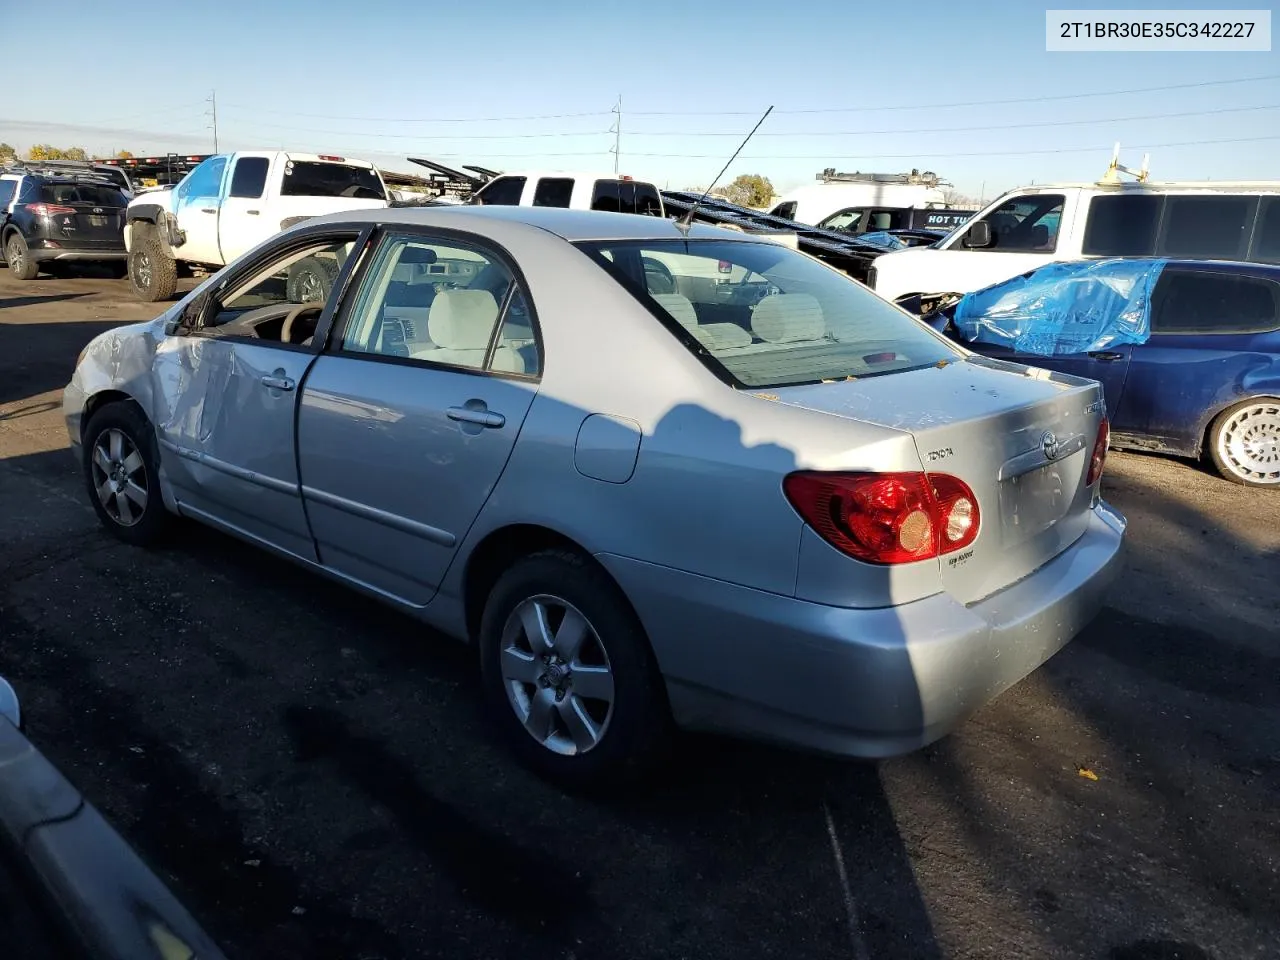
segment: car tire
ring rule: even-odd
[[[173,519],[165,507],[160,489],[158,448],[154,429],[138,406],[130,400],[106,404],[93,413],[85,427],[82,469],[90,502],[104,527],[119,540],[138,546],[152,546],[162,541]]]
[[[134,245],[128,256],[128,274],[135,296],[146,302],[155,302],[171,298],[176,289],[176,263],[164,250],[159,238],[152,229],[147,229],[136,237]]]
[[[1280,489],[1280,398],[1260,397],[1230,407],[1215,418],[1208,432],[1208,451],[1214,467],[1224,479],[1240,485]]]
[[[542,776],[570,790],[595,790],[630,783],[657,764],[670,740],[671,722],[664,684],[641,624],[616,583],[592,560],[571,551],[549,550],[527,556],[511,565],[495,583],[483,611],[479,636],[482,675],[491,716],[518,759]],[[527,623],[541,623],[544,628],[539,638],[532,639]],[[558,636],[572,617],[578,629]],[[546,646],[545,637],[557,638],[554,646]],[[575,652],[572,637],[583,637]]]
[[[31,257],[29,247],[23,236],[15,230],[11,232],[5,243],[5,257],[12,275],[17,279],[24,280],[32,280],[36,278],[39,272],[39,264]]]
[[[337,265],[316,257],[308,257],[290,267],[286,282],[286,294],[290,303],[326,302],[337,274]]]

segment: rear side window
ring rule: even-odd
[[[1155,252],[1157,231],[1163,198],[1157,195],[1111,195],[1093,197],[1090,202],[1082,252],[1086,255],[1107,256],[1152,256]]]
[[[570,207],[574,182],[573,178],[543,178],[538,181],[533,198],[533,205],[566,208]]]
[[[1251,259],[1268,262],[1280,262],[1280,197],[1269,197],[1262,200],[1256,226]]]
[[[1257,202],[1255,198],[1239,196],[1169,196],[1165,202],[1166,207],[1159,253],[1172,257],[1221,259],[1241,259],[1244,255]]]
[[[281,193],[286,196],[313,196],[359,199],[385,200],[386,196],[377,173],[374,169],[332,162],[314,161],[290,161],[286,164]]]
[[[509,176],[496,178],[483,188],[477,195],[478,201],[485,205],[519,205],[526,181],[524,176]]]
[[[0,210],[6,210],[13,198],[17,187],[17,181],[13,180],[0,180]]]
[[[79,183],[46,183],[40,187],[40,201],[47,203],[89,205],[105,207],[123,207],[127,205],[127,198],[117,189],[112,187]]]
[[[1278,328],[1277,307],[1280,302],[1280,284],[1261,278],[1203,271],[1166,268],[1153,295],[1152,329],[1154,333],[1177,334],[1215,333],[1220,334],[1242,334],[1267,332]]]
[[[266,182],[269,163],[268,157],[245,157],[237,160],[234,168],[230,193],[231,197],[258,198],[262,196]]]
[[[755,389],[887,374],[960,358],[955,347],[848,277],[776,242],[694,241],[596,241],[579,246],[671,330],[674,335],[720,377],[736,387]]]

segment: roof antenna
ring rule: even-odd
[[[677,226],[686,230],[692,225],[692,219],[697,208],[709,195],[724,174],[771,112],[773,108],[772,104],[766,111],[711,183],[703,194],[689,209],[683,217],[676,221]]]

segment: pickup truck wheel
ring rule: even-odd
[[[292,266],[289,271],[286,286],[288,302],[301,304],[327,301],[330,292],[337,273],[337,265],[314,257],[308,257]]]
[[[148,231],[137,238],[135,245],[130,252],[128,262],[128,273],[135,295],[143,301],[153,302],[171,298],[176,289],[176,263],[164,252],[158,237],[152,232]]]
[[[25,280],[31,280],[37,277],[39,270],[39,266],[31,257],[27,243],[20,233],[15,232],[11,233],[5,244],[5,256],[12,274],[16,279]]]

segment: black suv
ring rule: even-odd
[[[109,262],[118,276],[125,276],[127,254],[123,239],[124,213],[129,199],[116,183],[103,175],[16,167],[0,172],[0,252],[16,279],[31,280],[50,262]]]

